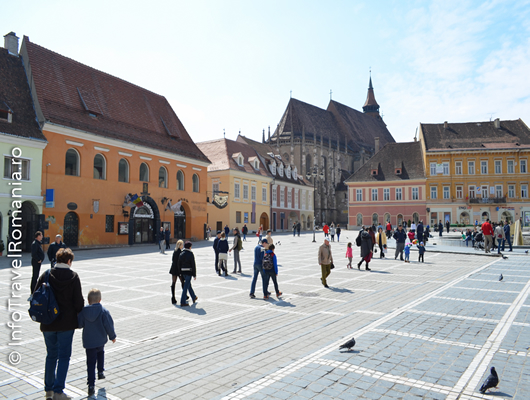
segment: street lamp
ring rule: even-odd
[[[318,173],[318,169],[315,165],[311,171],[306,174],[306,177],[309,181],[312,177],[313,179],[313,184],[314,188],[313,197],[313,201],[314,205],[313,210],[314,215],[313,222],[313,241],[311,242],[316,242],[315,236],[316,214],[316,195],[315,197],[316,186],[317,176],[324,180],[324,171],[321,171],[320,176]]]

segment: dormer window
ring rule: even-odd
[[[402,169],[400,168],[396,168],[395,170],[395,174],[397,175],[401,175],[402,171]]]
[[[278,168],[279,175],[282,177],[283,177],[283,164],[280,164]]]
[[[378,170],[376,169],[372,169],[371,171],[371,175],[373,176],[377,176],[378,174]]]
[[[10,108],[4,101],[0,101],[0,120],[10,123],[12,122],[12,116],[13,112]]]
[[[273,161],[270,165],[270,170],[273,175],[276,175],[276,163],[274,162]]]
[[[237,165],[241,167],[244,166],[244,158],[241,152],[237,153],[232,154],[232,157],[237,164]]]
[[[255,170],[259,170],[259,161],[258,157],[254,156],[248,158],[248,162],[252,165]]]
[[[297,168],[296,166],[292,172],[293,178],[295,180],[297,180]]]
[[[238,158],[237,162],[239,166],[243,166],[244,165],[244,161],[243,157],[238,157]]]
[[[286,170],[286,174],[287,178],[289,178],[290,180],[291,176],[291,170],[290,165],[289,165]]]

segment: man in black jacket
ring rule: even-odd
[[[44,252],[42,248],[42,240],[43,236],[42,232],[38,231],[35,234],[35,239],[31,246],[31,253],[32,255],[31,260],[33,272],[32,277],[30,289],[32,294],[34,292],[37,281],[39,277],[42,262],[45,258]]]
[[[393,237],[396,241],[396,245],[395,258],[396,260],[399,254],[401,262],[402,261],[404,261],[403,256],[404,247],[405,247],[406,236],[405,229],[404,231],[402,225],[398,225],[398,229],[394,233]]]
[[[178,262],[180,272],[184,279],[184,285],[180,303],[181,307],[189,306],[186,300],[188,291],[189,291],[189,295],[193,300],[194,304],[198,299],[193,290],[191,283],[191,278],[196,279],[196,265],[194,255],[191,250],[192,243],[188,241],[184,245],[184,249],[180,255]]]
[[[422,242],[424,238],[424,227],[422,221],[419,221],[419,222],[416,229],[416,235],[418,242]]]
[[[61,241],[62,237],[60,234],[56,234],[55,242],[50,245],[48,249],[47,254],[49,260],[52,268],[55,266],[56,262],[56,255],[59,249],[62,248],[66,248],[66,245]]]
[[[169,227],[166,227],[165,231],[164,232],[165,245],[166,245],[165,249],[168,250],[170,249],[170,242],[171,236],[170,232]]]
[[[215,270],[218,275],[219,272],[219,265],[218,267],[219,262],[219,258],[218,243],[221,237],[221,232],[219,229],[217,232],[217,236],[213,243],[213,247],[215,254]]]
[[[159,243],[160,253],[165,254],[165,236],[164,229],[161,225],[160,230],[158,233],[157,239]]]

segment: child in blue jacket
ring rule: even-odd
[[[424,254],[426,250],[423,242],[420,242],[417,246],[419,253],[418,263],[419,261],[424,262]]]
[[[277,297],[279,297],[283,294],[279,290],[277,280],[278,271],[277,260],[276,256],[274,252],[275,247],[274,244],[270,244],[264,255],[263,260],[264,286],[267,291],[264,293],[268,292],[269,279],[272,279],[275,289]],[[264,299],[268,299],[268,295],[264,295]],[[269,264],[272,260],[272,265]]]
[[[113,320],[108,310],[103,307],[100,303],[101,299],[101,292],[97,289],[91,289],[88,295],[88,301],[89,305],[84,307],[82,311],[78,314],[78,322],[79,328],[84,328],[82,336],[83,346],[86,350],[87,360],[87,377],[88,391],[89,397],[95,393],[95,370],[97,364],[98,375],[98,379],[105,379],[104,370],[104,346],[107,341],[107,336],[114,344],[116,341],[116,335],[114,328]]]
[[[410,263],[409,259],[410,255],[410,248],[411,244],[409,243],[407,243],[404,248],[405,260],[406,263]]]

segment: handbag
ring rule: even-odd
[[[334,269],[335,267],[333,263],[330,264],[330,269]]]

